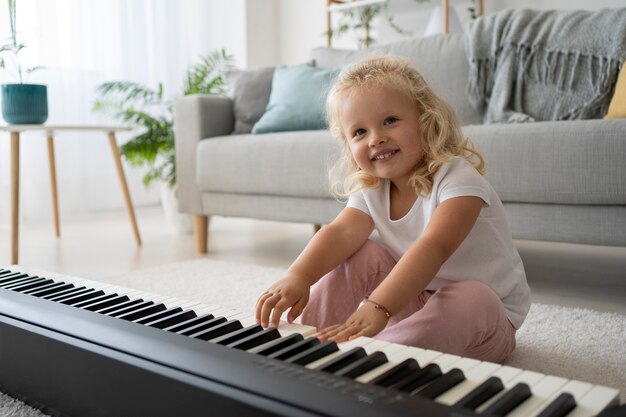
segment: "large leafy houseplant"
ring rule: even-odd
[[[149,168],[143,178],[144,185],[148,187],[154,181],[161,181],[174,188],[176,182],[176,172],[174,140],[173,102],[175,98],[165,98],[162,83],[153,89],[139,83],[128,81],[113,81],[101,84],[98,88],[99,97],[93,105],[93,111],[109,113],[117,120],[137,130],[138,134],[120,147],[120,154],[133,166],[145,166]],[[233,57],[222,49],[210,53],[200,58],[199,62],[189,67],[186,72],[180,95],[201,94],[215,95],[224,93],[223,71],[232,68]]]
[[[10,124],[37,124],[45,122],[48,116],[47,93],[47,86],[39,84],[28,84],[24,82],[25,76],[43,67],[40,66],[25,68],[22,64],[19,53],[27,46],[18,40],[17,25],[16,0],[8,0],[8,11],[11,36],[6,43],[0,47],[0,69],[6,69],[9,62],[14,70],[13,76],[18,83],[2,83],[2,111],[4,119]]]

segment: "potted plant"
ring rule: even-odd
[[[8,0],[8,6],[11,34],[10,42],[0,47],[0,68],[5,68],[6,64],[5,56],[7,56],[14,66],[19,83],[10,83],[2,84],[2,113],[6,122],[10,124],[43,124],[48,118],[47,88],[45,85],[24,83],[24,74],[28,74],[42,67],[38,66],[24,69],[21,63],[19,53],[26,45],[17,41],[16,16],[16,0]]]
[[[143,179],[144,186],[148,187],[155,181],[162,182],[161,197],[166,217],[173,230],[179,232],[191,231],[191,217],[178,214],[176,194],[176,172],[173,121],[173,102],[176,97],[168,99],[164,95],[162,82],[155,90],[139,83],[127,81],[114,81],[101,84],[98,88],[99,98],[94,102],[93,111],[110,113],[115,119],[136,129],[138,134],[120,147],[120,153],[131,165],[148,167]],[[222,75],[223,71],[232,68],[233,57],[222,49],[209,53],[187,69],[180,95],[199,94],[223,94],[225,90]]]

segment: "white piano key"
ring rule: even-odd
[[[547,406],[562,393],[568,393],[573,396],[577,404],[584,395],[591,391],[594,386],[591,384],[580,381],[574,380],[570,380],[549,399],[545,404],[534,411],[535,412],[530,413],[528,417],[535,417],[540,414],[543,410]]]
[[[419,349],[422,351],[414,357],[418,362],[419,366],[423,368],[424,367],[443,354],[442,352],[426,349]]]
[[[618,405],[619,399],[619,391],[616,389],[597,385],[579,399],[577,399],[577,407],[568,414],[567,417],[592,417],[598,415],[603,410],[614,405]]]
[[[476,366],[464,373],[467,379],[445,393],[436,398],[437,402],[447,405],[452,405],[469,393],[490,377],[495,371],[502,367],[501,365],[490,362],[481,362]]]
[[[213,312],[221,308],[222,307],[210,305],[202,305],[198,307],[196,307],[193,309],[197,316],[199,317],[207,314],[211,314],[215,315]]]
[[[242,323],[243,327],[247,327],[256,324],[256,320],[254,316],[252,316],[248,315],[238,320]]]
[[[528,417],[536,417],[547,406],[562,393],[568,393],[572,395],[577,403],[581,398],[593,388],[592,384],[580,381],[574,380],[570,380],[560,389],[556,392],[547,400],[545,404],[537,409],[533,412],[529,413]]]
[[[288,323],[284,322],[285,324],[279,325],[278,329],[282,337],[295,333],[303,334],[303,337],[307,337],[315,335],[317,333],[317,329],[315,327],[296,323]]]
[[[428,352],[435,352],[419,348],[395,344],[395,350],[388,355],[388,362],[360,376],[357,380],[361,382],[366,383],[372,380],[398,364],[409,358],[416,359],[420,355],[426,353],[426,357],[434,357],[437,355],[432,355]],[[398,349],[396,346],[401,346],[404,348]]]
[[[506,381],[501,378],[504,386],[504,390],[497,394],[476,409],[477,413],[481,413],[514,386],[520,383],[524,383],[530,386],[534,385],[536,383],[546,375],[539,373],[531,371],[522,371],[516,375],[512,378]],[[502,369],[502,368],[494,374],[495,377],[499,373]]]
[[[374,352],[384,350],[383,348],[392,344],[389,342],[380,340],[373,339],[363,347],[368,355],[374,353]],[[357,340],[358,338],[357,339],[353,339],[353,340]]]
[[[350,350],[356,347],[363,347],[363,348],[374,341],[374,339],[367,337],[360,337],[349,341],[343,342],[338,344],[339,350],[306,365],[305,367],[310,369],[314,369],[328,362],[336,357],[341,355]]]
[[[455,367],[455,363],[459,362],[462,358],[461,356],[450,354],[442,354],[432,359],[430,363],[434,363],[438,365],[441,369],[442,373],[444,373],[451,369]]]
[[[481,361],[474,359],[461,357],[461,359],[451,364],[451,366],[449,369],[445,369],[444,372],[448,372],[452,369],[460,369],[465,375],[473,369],[482,363]]]
[[[363,374],[356,378],[356,381],[363,383],[367,383],[395,366],[407,358],[398,356],[398,353],[408,348],[407,346],[393,343],[389,344],[381,348],[381,352],[383,352],[387,356],[388,362],[385,363]]]
[[[568,380],[564,378],[553,376],[546,376],[530,386],[532,396],[508,414],[507,417],[526,417],[531,413],[545,405],[547,401],[551,399],[554,394],[566,384]]]

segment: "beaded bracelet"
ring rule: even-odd
[[[369,299],[369,297],[365,297],[365,301],[373,304],[376,310],[377,309],[378,309],[384,313],[388,319],[391,318],[391,314],[387,308],[381,304],[378,303]]]

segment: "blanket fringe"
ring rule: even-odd
[[[551,89],[564,93],[576,92],[581,89],[592,92],[592,97],[577,107],[561,114],[552,114],[552,120],[566,120],[598,117],[606,112],[611,95],[614,89],[622,62],[614,58],[586,55],[579,52],[556,50],[545,51],[535,45],[517,44],[510,43],[500,48],[495,55],[488,58],[475,59],[470,66],[467,90],[471,104],[482,112],[488,105],[496,80],[496,72],[503,69],[497,67],[499,56],[509,56],[513,61],[509,64],[516,69],[513,77],[516,83],[515,87],[516,91],[522,91],[526,82],[537,82]]]

